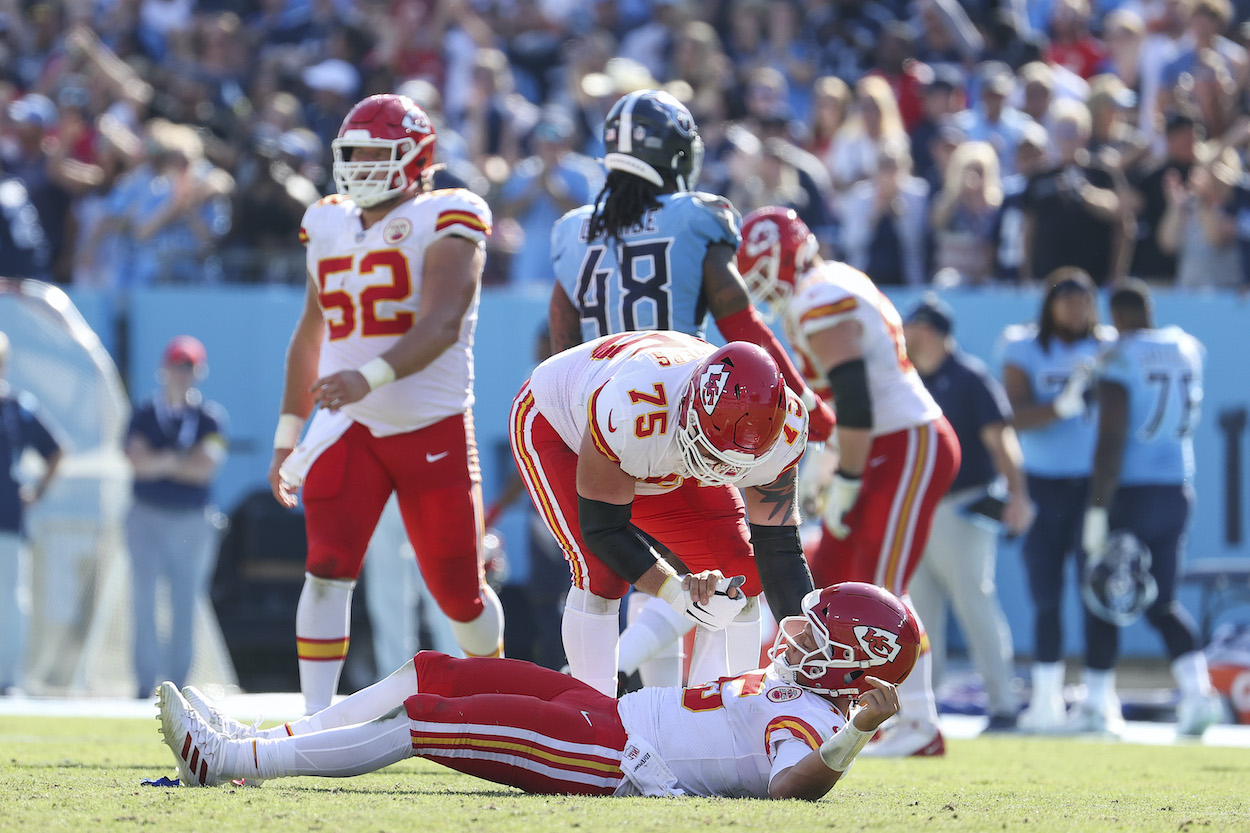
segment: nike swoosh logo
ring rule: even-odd
[[[876,467],[887,461],[888,457],[883,455],[873,459],[869,463],[869,467]]]
[[[589,725],[593,726],[592,722],[587,711],[585,710],[580,710],[580,712],[583,716],[588,724]]]
[[[425,453],[427,463],[433,463],[446,457],[450,453],[446,451],[436,454]]]
[[[612,412],[609,412],[607,419],[607,428],[610,433],[614,433],[617,429],[612,423]]]

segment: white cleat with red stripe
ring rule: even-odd
[[[166,743],[174,754],[182,786],[215,786],[222,783],[221,772],[226,738],[212,729],[190,706],[172,682],[166,681],[157,688],[157,697],[162,734]]]
[[[193,686],[187,685],[182,688],[182,694],[189,705],[208,725],[216,731],[232,739],[251,738],[259,734],[257,726],[245,724],[227,715],[215,706],[203,693]]]

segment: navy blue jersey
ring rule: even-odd
[[[960,468],[949,492],[990,484],[997,477],[991,457],[981,438],[981,431],[988,425],[1011,422],[1012,412],[1006,394],[1000,383],[991,376],[984,363],[974,357],[959,352],[951,354],[931,376],[920,377],[956,433],[962,452]]]
[[[206,401],[174,411],[158,397],[135,408],[126,437],[142,436],[155,451],[170,449],[184,453],[206,441],[224,442],[226,431],[226,413],[218,403]],[[169,479],[141,480],[136,478],[134,482],[134,497],[146,503],[173,508],[188,508],[207,505],[209,501],[209,486],[176,482]]]
[[[1198,420],[1203,391],[1202,378],[1205,350],[1195,338],[1175,326],[1161,329],[1138,330],[1121,337],[1105,358],[1099,369],[1100,379],[1122,385],[1128,393],[1128,430],[1120,479],[1122,485],[1172,485],[1191,482],[1194,471],[1192,433]]]
[[[659,208],[648,210],[636,227],[615,238],[588,240],[588,225],[594,206],[588,205],[568,212],[552,229],[552,257],[556,277],[581,317],[584,342],[609,334],[640,330],[675,330],[702,338],[704,334],[707,309],[703,289],[703,263],[709,246],[722,243],[736,249],[740,241],[740,215],[724,197],[699,192],[681,192],[658,196]]]
[[[61,447],[47,426],[38,415],[39,405],[32,395],[23,392],[16,395],[0,395],[0,456],[5,462],[4,474],[0,478],[0,531],[23,533],[23,507],[20,497],[17,475],[19,462],[26,448],[32,448],[46,459],[55,454]]]

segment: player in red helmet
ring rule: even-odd
[[[472,425],[473,336],[491,212],[484,201],[466,189],[427,190],[426,182],[436,147],[435,131],[425,112],[405,95],[374,95],[353,106],[334,141],[334,178],[340,192],[309,207],[300,234],[307,248],[307,300],[288,349],[284,389],[269,477],[275,497],[288,507],[303,499],[308,539],[306,578],[296,615],[296,633],[302,691],[310,714],[326,707],[335,691],[349,645],[351,597],[374,526],[393,492],[427,584],[466,655],[497,655],[502,649],[502,607],[483,577],[480,472]],[[303,433],[304,422],[315,405],[320,406]]]
[[[790,209],[766,206],[745,217],[738,263],[758,303],[781,315],[788,340],[801,356],[801,366],[809,384],[832,402],[838,421],[834,432],[839,465],[827,490],[819,497],[825,532],[810,562],[816,587],[844,581],[866,581],[883,587],[910,604],[906,589],[925,549],[935,510],[958,470],[961,452],[955,434],[906,355],[901,316],[868,276],[840,262],[826,261],[815,251],[807,225]],[[900,688],[902,710],[898,726],[871,750],[877,755],[941,755],[944,751],[930,679],[930,655],[925,651],[913,680]]]
[[[189,703],[170,682],[157,689],[162,733],[174,756],[183,786],[213,786],[241,778],[251,781],[290,776],[345,777],[376,770],[415,755],[487,780],[539,794],[755,797],[817,799],[829,792],[881,724],[899,709],[895,685],[907,677],[917,656],[919,634],[905,607],[886,591],[867,585],[849,583],[813,592],[803,601],[804,616],[787,618],[786,641],[770,664],[738,675],[688,687],[646,688],[615,700],[564,674],[514,659],[455,659],[426,650],[379,683],[345,698],[319,714],[263,731],[234,720],[197,692]]]
[[[616,693],[619,605],[630,585],[664,601],[678,623],[698,624],[689,678],[701,682],[755,667],[759,657],[760,613],[755,596],[770,589],[759,542],[793,541],[799,562],[795,471],[806,444],[807,414],[797,396],[786,387],[772,358],[757,345],[734,341],[719,349],[697,338],[674,332],[656,331],[605,336],[551,357],[536,369],[515,400],[511,417],[513,454],[526,489],[571,566],[573,584],[563,615],[564,646],[572,674],[607,694]],[[652,541],[665,546],[692,571],[719,571],[698,579],[681,577],[652,549]],[[652,640],[664,644],[676,634],[655,631]]]

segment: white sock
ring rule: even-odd
[[[645,686],[681,686],[682,637],[695,626],[692,620],[675,610],[665,600],[634,592],[628,599],[628,627],[620,634],[618,664],[619,670],[627,674],[638,672]]]
[[[1086,704],[1105,710],[1110,705],[1115,686],[1115,669],[1097,670],[1086,667],[1082,673],[1082,680],[1086,687]]]
[[[402,705],[385,717],[363,723],[286,738],[266,740],[233,742],[245,767],[233,775],[249,774],[245,763],[249,756],[255,755],[257,774],[262,778],[307,775],[330,777],[347,777],[374,771],[407,758],[412,755],[410,720]]]
[[[1206,658],[1204,653],[1200,650],[1194,650],[1180,656],[1171,662],[1172,673],[1183,697],[1209,697],[1213,694],[1213,690]]]
[[[457,642],[466,655],[474,657],[502,656],[503,648],[503,612],[501,604],[495,592],[488,586],[484,585],[481,590],[485,609],[478,617],[468,622],[449,621],[450,628]]]
[[[575,587],[569,591],[562,619],[562,638],[571,674],[607,696],[615,697],[617,689],[619,622],[619,599],[607,599]]]
[[[727,628],[728,646],[728,666],[730,675],[742,674],[760,667],[761,631],[761,615],[757,597],[750,598],[747,604]]]
[[[1053,698],[1061,698],[1063,689],[1065,673],[1065,664],[1061,661],[1050,663],[1035,663],[1032,667],[1032,688],[1031,703],[1039,704]]]
[[[292,722],[264,730],[256,736],[262,738],[283,738],[370,721],[388,713],[418,691],[418,682],[413,661],[409,660],[396,671],[374,684],[342,699],[322,711]]]
[[[355,581],[320,578],[307,573],[297,608],[296,617],[297,650],[301,688],[306,704],[306,713],[311,714],[328,707],[336,691],[350,640],[350,610]]]
[[[922,651],[913,669],[906,679],[897,687],[900,707],[899,712],[903,719],[918,723],[927,723],[933,726],[938,726],[938,716],[935,697],[931,686],[932,664],[932,653],[926,649]]]

